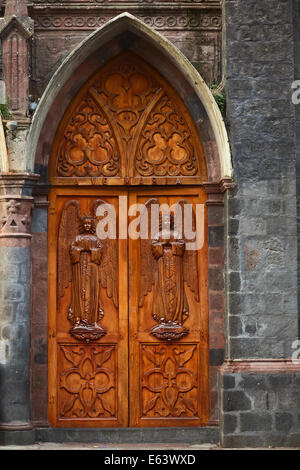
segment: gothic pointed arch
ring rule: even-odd
[[[197,71],[176,47],[160,34],[130,14],[123,13],[107,23],[82,41],[65,60],[53,76],[41,99],[33,120],[28,136],[25,159],[26,170],[39,172],[43,175],[41,181],[46,183],[48,179],[48,168],[53,140],[59,124],[72,100],[82,87],[96,71],[107,62],[125,49],[130,50],[140,56],[146,57],[149,61],[174,88],[179,91],[197,127],[203,146],[207,169],[207,180],[211,182],[218,182],[223,179],[231,178],[232,171],[229,144],[226,129],[219,109],[209,89]]]
[[[96,72],[81,89],[68,108],[57,131],[52,152],[49,177],[51,181],[59,179],[62,183],[66,177],[80,178],[93,177],[115,178],[135,184],[149,177],[155,178],[158,182],[163,178],[179,177],[180,183],[189,182],[199,183],[207,181],[207,172],[203,149],[196,127],[190,114],[182,100],[175,91],[156,70],[131,51],[123,51]]]

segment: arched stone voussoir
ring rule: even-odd
[[[59,123],[66,109],[79,89],[93,73],[107,61],[125,49],[129,49],[140,55],[162,73],[172,84],[182,97],[189,108],[199,130],[200,136],[203,142],[207,161],[208,179],[215,182],[232,177],[231,159],[228,138],[223,118],[211,92],[198,72],[175,45],[141,21],[129,13],[122,13],[111,20],[90,35],[77,46],[67,57],[52,77],[40,101],[32,121],[26,144],[25,158],[27,171],[33,171],[41,173],[41,179],[46,178],[52,143]]]

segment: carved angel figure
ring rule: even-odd
[[[96,207],[105,201],[97,200],[93,206],[93,216],[85,215],[81,218],[79,201],[70,201],[64,206],[59,229],[58,274],[58,296],[63,297],[65,289],[71,281],[71,300],[68,310],[68,318],[72,325],[69,333],[77,339],[87,342],[101,338],[107,332],[100,324],[104,314],[101,304],[100,289],[100,284],[107,288],[109,283],[107,291],[109,297],[113,297],[117,306],[116,257],[112,252],[117,252],[117,247],[114,246],[116,240],[106,240],[101,242],[96,235],[95,220]],[[107,256],[111,257],[109,262]]]
[[[175,231],[174,222],[174,217],[171,213],[170,220],[170,224],[167,230],[162,219],[160,222],[160,232],[151,240],[141,240],[141,286],[139,307],[142,307],[145,295],[152,290],[154,283],[153,298],[152,315],[154,319],[158,324],[151,329],[151,334],[160,339],[170,340],[179,339],[189,333],[189,330],[183,325],[189,315],[189,306],[185,290],[184,283],[186,282],[194,294],[196,301],[199,301],[198,273],[197,252],[186,250],[186,241]],[[148,214],[150,206],[155,200],[150,200],[148,206]]]

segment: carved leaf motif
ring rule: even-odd
[[[178,367],[183,367],[192,357],[196,348],[196,346],[191,346],[193,347],[187,350],[179,351],[175,348],[174,349],[174,354]]]
[[[64,416],[73,408],[74,404],[77,399],[77,396],[73,396],[75,397],[71,397],[70,400],[66,401],[66,403],[64,405],[62,410],[61,411],[61,415]]]
[[[153,398],[148,401],[147,402],[144,408],[144,414],[146,414],[154,408],[158,399],[159,399],[159,395],[158,394],[153,397]]]
[[[71,362],[75,367],[79,367],[78,366],[81,361],[84,354],[84,352],[81,348],[78,352],[73,349],[66,348],[63,346],[61,346],[61,350],[62,350],[67,361]]]
[[[184,396],[181,396],[181,399],[184,405],[188,410],[193,411],[191,412],[195,415],[196,414],[196,410],[194,404],[191,400]]]
[[[159,357],[159,352],[158,354],[155,352],[153,353],[150,348],[148,348],[144,346],[143,348],[143,352],[144,352],[146,356],[149,360],[151,362],[157,367],[161,366],[160,365],[161,359],[161,357]]]
[[[102,395],[100,399],[101,402],[104,410],[108,412],[110,416],[113,416],[114,412],[113,409],[110,404],[108,400],[106,400],[106,398]]]
[[[101,368],[105,362],[107,362],[110,358],[114,349],[110,348],[103,351],[102,350],[97,352],[96,348],[95,350],[94,348],[92,354],[93,356],[93,358],[95,361],[97,368]]]

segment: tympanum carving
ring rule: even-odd
[[[195,300],[199,303],[199,289],[197,251],[186,249],[186,242],[184,238],[184,233],[179,234],[176,230],[174,216],[171,212],[170,219],[160,216],[160,231],[151,239],[141,239],[140,249],[141,265],[141,275],[139,307],[143,306],[145,296],[153,289],[152,317],[158,323],[151,329],[150,333],[159,339],[171,341],[180,339],[189,333],[189,329],[183,325],[189,316],[189,305],[184,285],[186,282],[194,294]],[[149,216],[152,204],[159,204],[155,198],[147,202],[146,206]],[[181,201],[180,207],[184,205]]]
[[[64,132],[64,136],[59,149],[57,165],[57,175],[65,177],[72,176],[81,177],[88,176],[92,177],[105,176],[105,177],[118,175],[120,168],[120,152],[114,135],[105,115],[88,94],[77,107],[73,113]]]
[[[150,68],[139,59],[129,53],[116,59],[102,69],[86,86],[78,97],[73,109],[66,114],[59,132],[62,136],[60,145],[57,150],[55,175],[62,177],[106,177],[121,176],[125,177],[136,176],[146,177],[151,176],[200,176],[203,169],[200,164],[202,150],[199,139],[195,132],[183,103],[176,96]]]
[[[104,315],[100,292],[100,284],[106,289],[108,297],[112,297],[116,306],[118,305],[117,280],[117,247],[116,240],[108,239],[102,241],[95,235],[96,213],[97,207],[105,202],[101,200],[94,201],[91,215],[86,214],[82,216],[79,201],[71,200],[64,205],[59,228],[58,249],[58,294],[59,298],[63,297],[67,286],[71,283],[71,299],[67,314],[68,318],[72,325],[69,333],[78,340],[88,342],[99,339],[107,333],[100,323]]]

